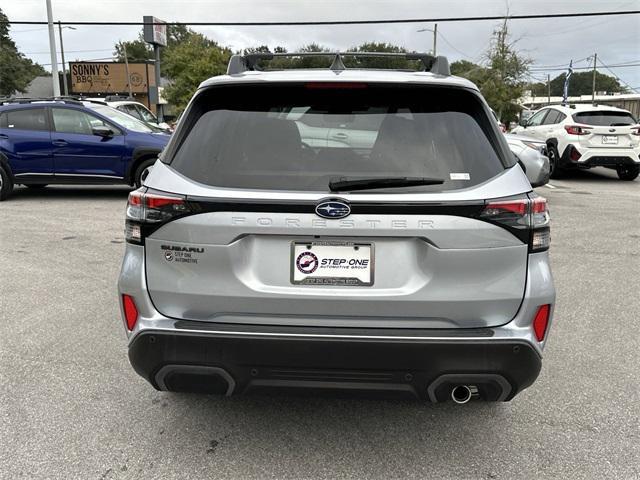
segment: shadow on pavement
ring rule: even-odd
[[[13,199],[79,199],[86,198],[87,200],[106,199],[126,199],[129,193],[134,188],[127,186],[122,186],[118,185],[114,186],[93,186],[89,185],[83,186],[73,186],[54,185],[43,188],[30,188],[23,186],[16,186],[8,200]]]
[[[632,183],[627,181],[623,181],[619,179],[615,170],[603,168],[594,168],[596,169],[580,170],[570,170],[565,173],[563,177],[557,180],[564,181],[582,181],[604,183]],[[551,184],[556,180],[552,179]]]

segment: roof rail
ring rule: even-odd
[[[7,104],[24,104],[42,102],[54,102],[72,104],[81,105],[85,102],[87,102],[106,105],[106,102],[102,100],[93,99],[78,95],[60,95],[62,96],[44,97],[0,97],[0,104],[6,105]]]
[[[0,103],[5,104],[24,104],[40,102],[55,102],[75,104],[82,104],[81,98],[70,96],[58,96],[56,97],[9,97],[0,99]]]
[[[402,58],[409,60],[421,61],[423,65],[424,70],[438,75],[447,76],[451,74],[447,57],[443,56],[435,56],[424,53],[403,53],[381,52],[303,52],[281,53],[260,52],[241,55],[233,55],[230,60],[228,65],[227,74],[230,75],[242,73],[248,71],[260,70],[258,63],[262,60],[271,60],[278,57],[333,57],[333,61],[329,69],[336,71],[341,71],[347,69],[342,61],[342,57],[379,57]]]

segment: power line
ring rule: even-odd
[[[470,59],[474,58],[470,56],[457,48],[450,42],[447,39],[439,30],[437,33],[442,39],[445,43],[455,51],[465,57]]]
[[[552,65],[537,65],[533,64],[531,68],[537,68],[541,69],[544,68],[548,68],[565,67],[562,69],[567,69],[568,62],[564,62],[564,63]],[[579,63],[589,59],[591,57],[585,57],[585,58],[573,61],[575,62],[573,63]]]
[[[638,90],[632,87],[615,74],[611,69],[610,66],[606,65],[600,58],[597,58],[597,61],[608,71],[615,77],[617,81],[621,83],[628,88],[638,93]],[[620,68],[620,65],[616,66],[614,64],[613,68]],[[628,66],[632,66],[630,65],[625,65]]]
[[[544,68],[540,69],[532,68],[531,71],[535,73],[541,73],[551,71],[563,71],[568,69],[568,67],[563,68]],[[632,64],[621,64],[611,65],[608,67],[615,68],[620,68],[635,67],[640,66],[640,63],[634,63]],[[573,70],[592,70],[594,66],[588,66],[586,67],[572,67]]]
[[[78,53],[97,52],[101,52],[112,51],[115,49],[112,48],[108,49],[101,49],[79,50],[65,50],[65,53]],[[24,52],[25,55],[34,55],[47,54],[51,53],[47,50],[48,51],[32,52]],[[59,51],[55,52],[58,53],[62,53]]]
[[[627,10],[623,11],[590,12],[572,13],[515,15],[501,15],[478,17],[453,17],[435,18],[401,19],[355,20],[329,21],[298,21],[286,22],[282,21],[268,22],[177,22],[153,23],[153,25],[184,26],[298,26],[321,25],[347,25],[380,24],[421,23],[446,22],[487,21],[562,18],[588,17],[622,15],[633,15],[640,14],[640,10]],[[60,21],[64,25],[116,26],[144,26],[145,22],[118,22],[96,21]],[[8,20],[0,22],[0,24],[31,25],[47,25],[47,21],[13,21]]]

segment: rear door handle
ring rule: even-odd
[[[4,134],[0,134],[0,139],[9,139],[8,135]]]
[[[52,143],[57,146],[64,146],[68,145],[68,142],[64,140],[60,139],[56,140],[55,139]]]
[[[339,139],[344,139],[348,138],[348,135],[344,133],[337,133],[331,136],[334,138]]]

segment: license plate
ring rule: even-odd
[[[291,281],[294,284],[344,286],[372,286],[374,281],[374,245],[369,243],[341,242],[292,242]]]
[[[602,138],[602,144],[618,144],[618,136],[611,136],[603,135]]]

